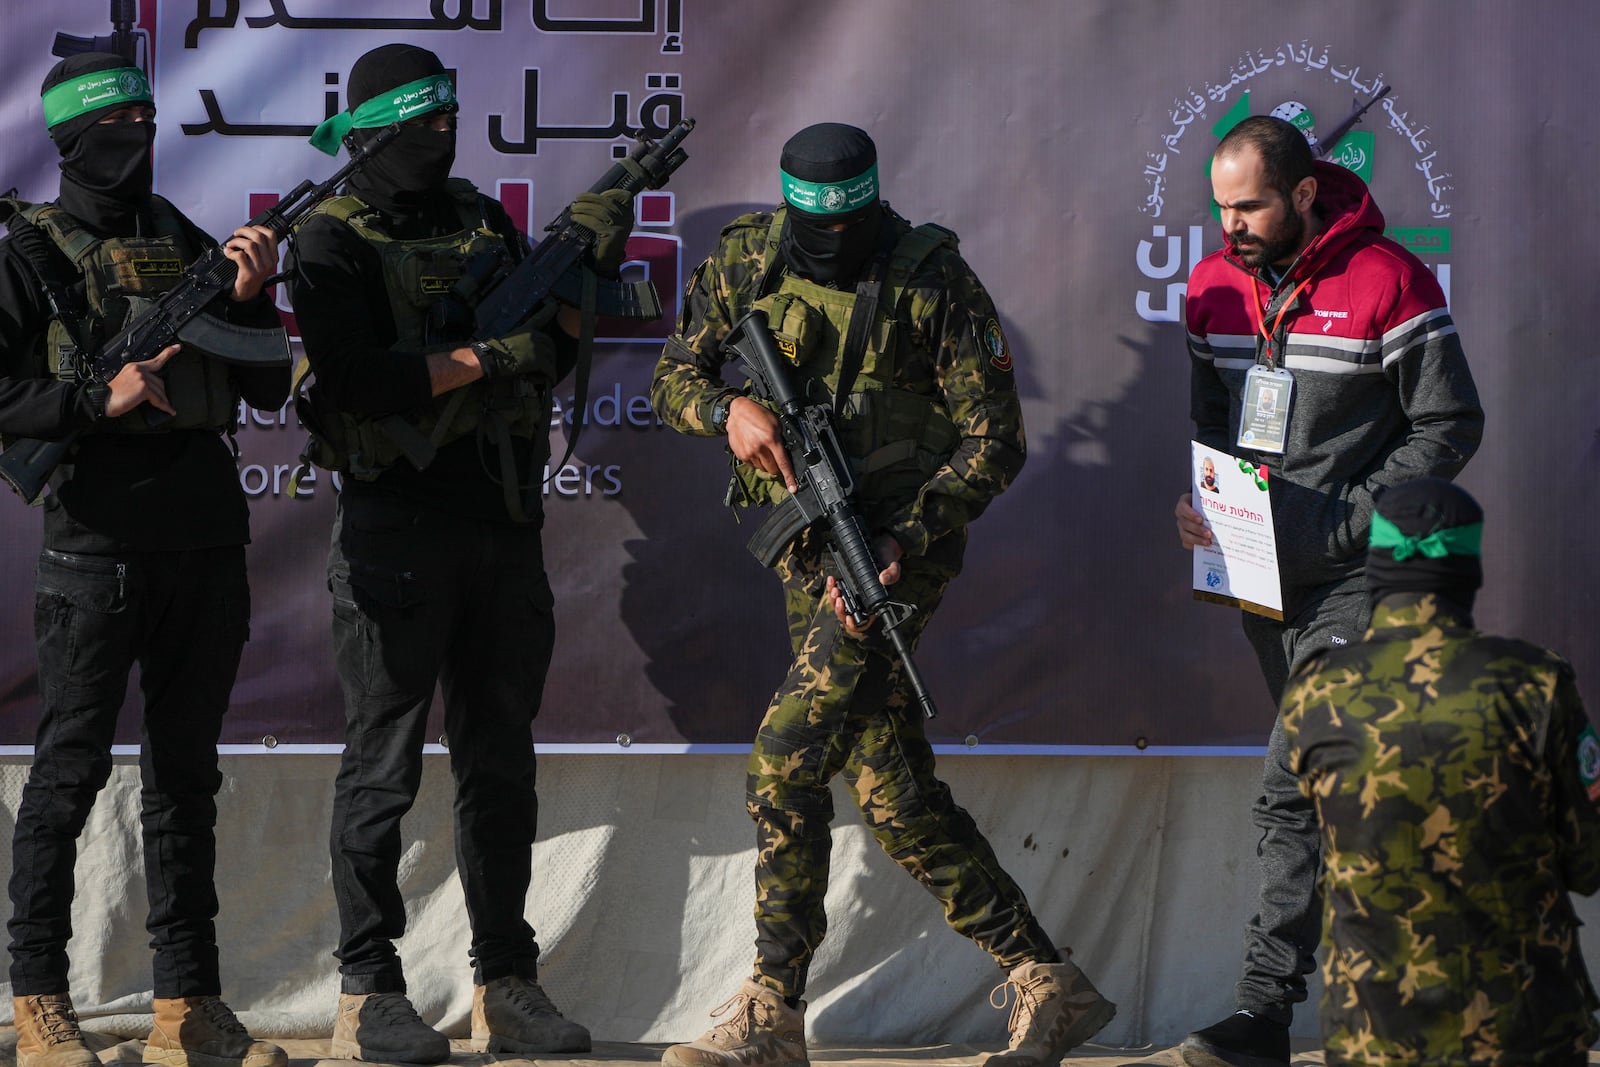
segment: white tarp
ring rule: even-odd
[[[1169,1044],[1231,1010],[1244,922],[1253,911],[1256,876],[1248,806],[1258,790],[1259,761],[1248,758],[947,758],[941,770],[1051,931],[1119,1009],[1100,1041],[1115,1045]],[[540,760],[541,829],[527,914],[542,945],[541,979],[560,1007],[604,1041],[670,1041],[694,1037],[749,970],[752,957],[753,831],[743,807],[744,760],[735,756],[558,756]],[[337,760],[329,756],[226,757],[219,834],[219,926],[225,997],[263,1035],[311,1037],[330,1033],[339,982],[332,952],[337,924],[325,843]],[[808,1027],[813,1041],[1003,1046],[1005,1018],[986,998],[1002,975],[985,954],[945,927],[935,902],[876,848],[841,789],[838,794],[829,933],[812,970]],[[122,758],[86,829],[79,862],[71,989],[84,1016],[147,1012],[151,993],[139,841],[137,767]],[[412,924],[400,944],[411,994],[425,1020],[464,1036],[471,1004],[468,932],[453,860],[448,761],[429,759],[418,804],[407,820],[401,878]],[[26,771],[24,760],[0,763],[0,829],[9,828]],[[90,1018],[89,1028],[141,1037],[150,1020]],[[1293,1032],[1315,1036],[1315,1011],[1301,1009]],[[1583,900],[1579,912],[1593,921],[1600,909]]]

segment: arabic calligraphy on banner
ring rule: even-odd
[[[573,140],[619,140],[639,131],[651,138],[660,138],[684,117],[681,72],[652,72],[644,75],[644,86],[635,99],[634,90],[612,91],[610,113],[605,122],[547,120],[540,112],[540,67],[521,68],[521,131],[511,131],[505,113],[484,114],[489,144],[503,154],[537,154],[540,141]],[[398,32],[470,30],[497,34],[508,29],[502,0],[480,0],[458,0],[452,13],[446,0],[430,0],[428,17],[295,16],[287,10],[288,0],[268,0],[272,13],[263,16],[247,15],[241,20],[248,30],[356,30]],[[683,49],[681,0],[639,0],[639,15],[629,19],[557,18],[548,13],[548,0],[532,0],[531,23],[541,34],[560,35],[657,34],[657,4],[661,5],[661,55],[679,55]],[[185,136],[274,137],[305,139],[319,123],[342,110],[339,71],[321,71],[323,112],[298,121],[247,122],[227,119],[216,87],[195,88],[206,120],[182,123]],[[237,28],[240,22],[240,0],[224,0],[221,13],[213,13],[211,0],[196,0],[196,14],[184,31],[184,49],[199,50],[202,31]],[[254,106],[254,86],[240,85],[235,90]],[[626,154],[625,143],[613,148],[614,157]]]
[[[1399,140],[1427,192],[1425,225],[1392,226],[1388,234],[1415,253],[1436,256],[1451,252],[1450,230],[1441,225],[1454,214],[1448,195],[1456,187],[1428,134],[1431,128],[1401,108],[1401,93],[1389,84],[1383,71],[1364,75],[1360,64],[1345,66],[1334,60],[1326,46],[1316,47],[1305,41],[1245,51],[1225,75],[1199,89],[1189,86],[1171,102],[1169,130],[1159,136],[1154,148],[1145,152],[1140,179],[1146,191],[1138,205],[1139,213],[1154,221],[1165,218],[1175,176],[1184,175],[1181,197],[1172,205],[1179,218],[1187,221],[1211,202],[1204,176],[1207,162],[1219,139],[1241,120],[1256,112],[1276,114],[1299,127],[1320,157],[1344,166],[1371,182],[1378,149],[1373,111],[1380,111],[1387,123],[1381,128]],[[1211,226],[1190,224],[1170,229],[1166,222],[1154,222],[1135,246],[1135,263],[1143,279],[1166,284],[1136,289],[1133,303],[1140,318],[1149,322],[1178,322],[1188,274],[1205,254],[1207,233],[1218,240]],[[1326,123],[1328,143],[1318,139],[1316,116],[1305,100],[1327,108],[1326,116],[1341,115],[1344,120]],[[1431,257],[1428,261],[1449,298],[1450,264]],[[1328,93],[1328,82],[1352,95],[1348,105]],[[1352,120],[1364,117],[1366,129],[1352,128]]]
[[[498,31],[511,28],[505,21],[504,0],[483,0],[483,13],[479,13],[479,0],[455,0],[453,12],[451,0],[429,0],[427,16],[297,16],[287,11],[287,0],[266,0],[271,14],[245,16],[245,26],[255,30],[278,25],[289,29],[415,31],[448,31],[459,30]],[[682,0],[638,0],[638,14],[624,17],[564,16],[552,13],[550,0],[531,0],[530,19],[535,29],[552,34],[652,34],[662,33],[661,53],[673,55],[682,51]],[[184,48],[197,48],[200,34],[207,29],[232,29],[239,23],[241,0],[222,0],[220,13],[213,13],[212,0],[196,0],[196,12],[184,31]],[[391,0],[385,6],[391,10],[413,5]]]

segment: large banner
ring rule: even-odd
[[[157,190],[220,236],[306,177],[322,178],[337,165],[305,143],[313,126],[344,105],[344,78],[364,50],[402,39],[433,49],[455,73],[461,109],[457,173],[497,196],[533,235],[643,131],[653,136],[692,115],[689,159],[667,190],[641,198],[629,272],[655,281],[670,317],[607,337],[599,347],[575,455],[545,480],[547,563],[556,592],[560,636],[536,735],[542,746],[608,751],[746,746],[787,660],[779,584],[743,548],[756,524],[737,525],[722,503],[729,462],[719,440],[682,438],[659,423],[647,402],[651,372],[688,274],[734,215],[775,204],[780,144],[817,120],[857,123],[877,139],[884,193],[902,215],[950,227],[998,303],[1024,400],[1030,458],[1019,480],[975,525],[967,563],[918,654],[943,713],[929,728],[939,746],[974,752],[1230,752],[1262,745],[1273,711],[1233,609],[1194,602],[1171,508],[1188,483],[1188,367],[1180,315],[1188,270],[1220,243],[1205,168],[1218,136],[1244,115],[1276,113],[1325,138],[1358,106],[1383,95],[1333,153],[1370,183],[1395,238],[1423,258],[1446,289],[1489,416],[1486,441],[1462,479],[1488,510],[1482,625],[1549,644],[1570,656],[1591,699],[1600,663],[1592,613],[1600,588],[1593,550],[1600,376],[1577,324],[1588,297],[1593,222],[1575,181],[1595,162],[1583,51],[1600,31],[1600,8],[1562,4],[1559,33],[1521,7],[1365,0],[1325,9],[1254,0],[1223,4],[902,1],[756,5],[676,0],[140,0],[135,32],[158,96]],[[291,498],[287,483],[304,438],[292,411],[240,411],[239,477],[252,505],[253,626],[224,739],[246,751],[337,745],[343,733],[323,567],[336,485],[321,474]],[[12,5],[0,49],[8,79],[0,107],[4,184],[35,200],[55,196],[56,154],[45,133],[37,92],[59,34],[109,36],[104,0]],[[28,745],[36,712],[31,589],[40,517],[13,499],[0,500],[0,745]],[[552,430],[558,457],[575,411],[566,394]],[[135,695],[120,740],[138,740]]]

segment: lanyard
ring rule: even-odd
[[[1265,303],[1270,303],[1271,292],[1264,303],[1260,298],[1260,281],[1252,276],[1253,291],[1257,298],[1252,304],[1259,332],[1265,340],[1269,366],[1274,365],[1274,338],[1277,334],[1284,317],[1294,305],[1301,291],[1309,285],[1318,271],[1314,270],[1296,286],[1282,303],[1269,333],[1265,325],[1263,308]]]

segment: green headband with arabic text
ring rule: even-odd
[[[1482,522],[1440,529],[1421,537],[1405,535],[1394,523],[1375,511],[1372,518],[1369,548],[1391,548],[1394,560],[1402,562],[1418,554],[1431,559],[1439,559],[1450,555],[1481,557]]]
[[[148,80],[142,70],[136,67],[121,67],[90,73],[55,85],[42,94],[42,105],[47,128],[52,128],[64,122],[96,110],[139,104],[153,104],[154,100]]]
[[[860,175],[842,182],[813,182],[798,178],[780,169],[783,198],[792,206],[810,214],[821,215],[840,215],[849,213],[879,198],[878,165],[874,163]]]
[[[454,88],[447,74],[434,74],[394,88],[365,101],[352,110],[336,114],[316,127],[310,139],[311,144],[326,154],[336,155],[343,138],[353,129],[379,128],[421,116],[442,108],[456,106]]]

